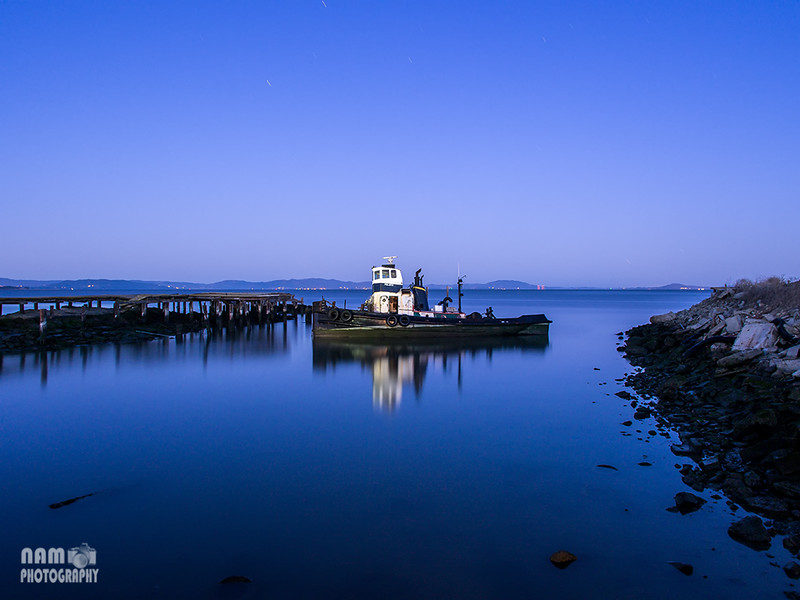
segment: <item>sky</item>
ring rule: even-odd
[[[548,286],[722,285],[743,278],[800,277],[800,1],[573,1],[301,0],[149,2],[0,0],[0,277],[32,279],[113,278],[205,282],[310,277],[367,280],[370,267],[392,254],[408,275],[423,266],[427,282],[452,282],[459,270],[473,283],[510,278]]]

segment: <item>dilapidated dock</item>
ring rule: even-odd
[[[205,329],[234,328],[258,325],[268,327],[275,323],[304,316],[309,322],[312,308],[289,292],[202,292],[192,293],[121,295],[107,295],[0,297],[0,352],[51,348],[100,341],[128,341],[180,334]]]

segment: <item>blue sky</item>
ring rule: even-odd
[[[772,275],[800,276],[797,243],[800,174],[800,2],[487,2],[287,0],[251,2],[0,2],[0,195],[2,199],[0,276],[48,279],[95,277],[202,281],[318,277],[364,280],[383,255],[394,254],[408,273],[423,265],[429,282],[453,281],[458,264],[472,282],[510,278],[548,285],[633,286],[679,282],[707,285]]]

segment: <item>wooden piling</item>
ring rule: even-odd
[[[40,331],[39,342],[44,343],[46,338],[47,318],[45,309],[39,309],[39,327]]]

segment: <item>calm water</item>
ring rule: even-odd
[[[700,512],[683,516],[665,511],[676,492],[686,490],[674,465],[686,462],[669,453],[670,440],[646,435],[654,423],[622,427],[633,411],[615,393],[629,367],[616,350],[616,333],[646,320],[652,314],[685,308],[706,296],[696,292],[467,292],[467,311],[493,306],[498,317],[543,311],[554,321],[548,345],[514,342],[465,348],[316,345],[303,322],[215,338],[204,335],[132,345],[79,348],[46,355],[4,355],[0,375],[0,511],[2,527],[0,598],[609,598],[779,598],[791,584],[779,568],[790,557],[774,543],[772,559],[729,540],[725,532],[733,517],[724,502],[712,500]],[[96,549],[99,584],[18,584],[22,547],[73,547],[83,541]],[[574,552],[579,560],[561,572],[547,560],[559,548]],[[357,306],[366,292],[326,293],[326,299]],[[215,583],[229,575],[246,575],[253,584],[224,586]],[[688,578],[668,564],[670,560],[693,564],[696,573]],[[98,493],[55,511],[47,505],[93,492]]]

